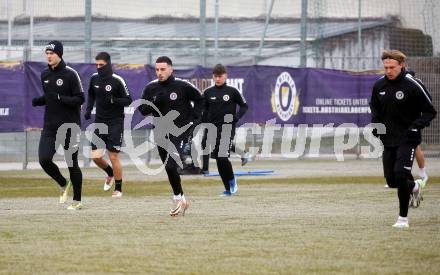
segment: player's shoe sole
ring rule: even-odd
[[[63,191],[61,193],[59,199],[59,203],[62,204],[66,203],[67,202],[69,190],[71,189],[72,184],[70,180],[67,180],[66,186],[65,186]]]
[[[409,207],[414,208],[414,194],[412,193],[410,194]]]
[[[121,198],[123,195],[123,193],[117,190],[116,190],[112,193],[112,197],[115,198]]]
[[[414,192],[410,195],[410,198],[409,207],[416,208],[418,208],[423,200],[423,197],[420,191]]]
[[[392,225],[392,227],[397,228],[409,228],[409,226],[408,222],[396,222],[396,223]]]
[[[234,194],[238,191],[238,186],[236,177],[235,177],[231,180],[230,181],[230,191],[233,195]]]
[[[422,189],[424,189],[426,187],[427,181],[427,180],[422,179],[418,179],[414,181],[417,182],[419,184],[419,188]]]
[[[177,201],[174,206],[170,211],[170,216],[174,217],[180,215],[184,216],[186,211],[189,207],[189,202],[186,200],[182,199]]]
[[[109,191],[112,187],[114,182],[114,177],[106,177],[103,187],[104,192],[105,191]]]
[[[254,156],[248,152],[246,152],[241,158],[241,166],[245,166],[248,162],[253,160],[254,158]]]
[[[67,210],[81,210],[83,207],[83,205],[80,201],[79,203],[75,203],[70,205],[70,206],[67,207]]]
[[[230,191],[226,190],[224,191],[220,194],[220,197],[231,197],[232,195],[232,193]]]
[[[423,200],[422,191],[425,187],[427,182],[425,180],[421,179],[417,179],[415,182],[419,185],[418,191],[412,193],[410,197],[410,202],[409,206],[414,208],[418,208]]]

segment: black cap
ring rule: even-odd
[[[54,40],[48,43],[45,48],[45,51],[51,51],[58,55],[61,59],[62,58],[63,52],[63,45],[60,41]]]

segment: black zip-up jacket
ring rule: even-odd
[[[124,80],[121,76],[114,74],[110,68],[106,74],[101,76],[96,73],[93,74],[90,81],[88,92],[87,111],[90,115],[96,100],[96,109],[95,122],[109,122],[115,119],[124,119],[124,108],[130,105],[132,101],[128,88]]]
[[[426,89],[412,76],[403,70],[395,80],[389,80],[385,75],[376,82],[372,91],[370,105],[373,123],[383,123],[386,128],[386,134],[380,136],[384,146],[397,146],[405,139],[415,143],[420,143],[421,139],[421,135],[420,130],[428,126],[437,113],[431,101],[431,97]]]
[[[245,99],[236,88],[229,86],[226,83],[221,86],[217,86],[215,85],[206,89],[203,94],[205,101],[205,106],[203,116],[203,122],[212,123],[218,125],[224,123],[225,115],[230,114],[233,116],[233,121],[234,123],[241,119],[244,115],[248,109],[248,106]],[[237,113],[237,106],[239,106],[239,109]]]
[[[199,90],[193,85],[188,82],[174,77],[172,74],[167,80],[163,81],[154,80],[147,84],[143,91],[141,98],[152,102],[159,110],[162,116],[165,116],[169,111],[174,110],[179,111],[179,116],[174,121],[175,125],[180,128],[186,125],[190,122],[194,122],[196,124],[201,121],[201,118],[203,106],[203,98]],[[145,116],[151,114],[156,117],[160,116],[153,107],[144,104],[139,107],[139,111]]]
[[[62,59],[59,64],[53,69],[50,66],[41,73],[41,81],[43,89],[43,96],[35,98],[31,101],[34,106],[41,106],[45,105],[44,122],[43,132],[55,134],[60,126],[64,123],[75,123],[80,125],[80,108],[84,101],[84,94],[79,74],[72,68],[66,65]]]

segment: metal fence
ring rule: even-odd
[[[297,67],[315,67],[356,71],[381,69],[380,53],[385,48],[402,49],[409,57],[409,65],[424,82],[433,96],[434,105],[440,110],[440,3],[434,0],[391,0],[387,1],[373,0],[221,0],[152,1],[132,0],[125,1],[107,0],[72,0],[68,1],[46,0],[0,0],[0,61],[45,61],[43,46],[52,39],[62,40],[65,46],[64,59],[68,62],[91,62],[96,53],[103,50],[111,52],[113,63],[152,64],[158,55],[167,54],[175,60],[175,68],[187,68],[199,65],[210,66],[218,62],[228,65],[267,65]],[[0,134],[0,150],[3,161],[31,162],[36,160],[39,132]],[[440,142],[440,120],[436,119],[424,133],[425,148],[432,151],[434,156],[438,156],[438,146]],[[260,143],[260,136],[253,136],[247,145]],[[138,132],[136,138],[139,142],[147,137],[145,132]],[[330,137],[321,150],[332,150]],[[279,132],[274,140],[278,146],[283,142]]]
[[[319,67],[353,70],[367,70],[380,68],[380,53],[383,48],[399,48],[411,56],[438,56],[440,52],[440,37],[438,31],[440,24],[440,3],[433,0],[391,0],[387,1],[371,0],[246,0],[242,1],[226,0],[171,0],[166,2],[134,0],[123,1],[109,0],[75,0],[67,1],[45,0],[0,0],[0,60],[43,61],[42,46],[52,39],[62,40],[66,46],[65,59],[70,62],[91,62],[93,57],[98,51],[105,50],[110,51],[115,63],[151,63],[156,55],[165,54],[172,56],[178,67],[210,66],[219,61],[226,64],[245,65],[254,64],[288,66]]]

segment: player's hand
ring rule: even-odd
[[[32,106],[34,106],[34,107],[39,105],[39,101],[37,97],[35,98],[33,98],[32,101]]]

